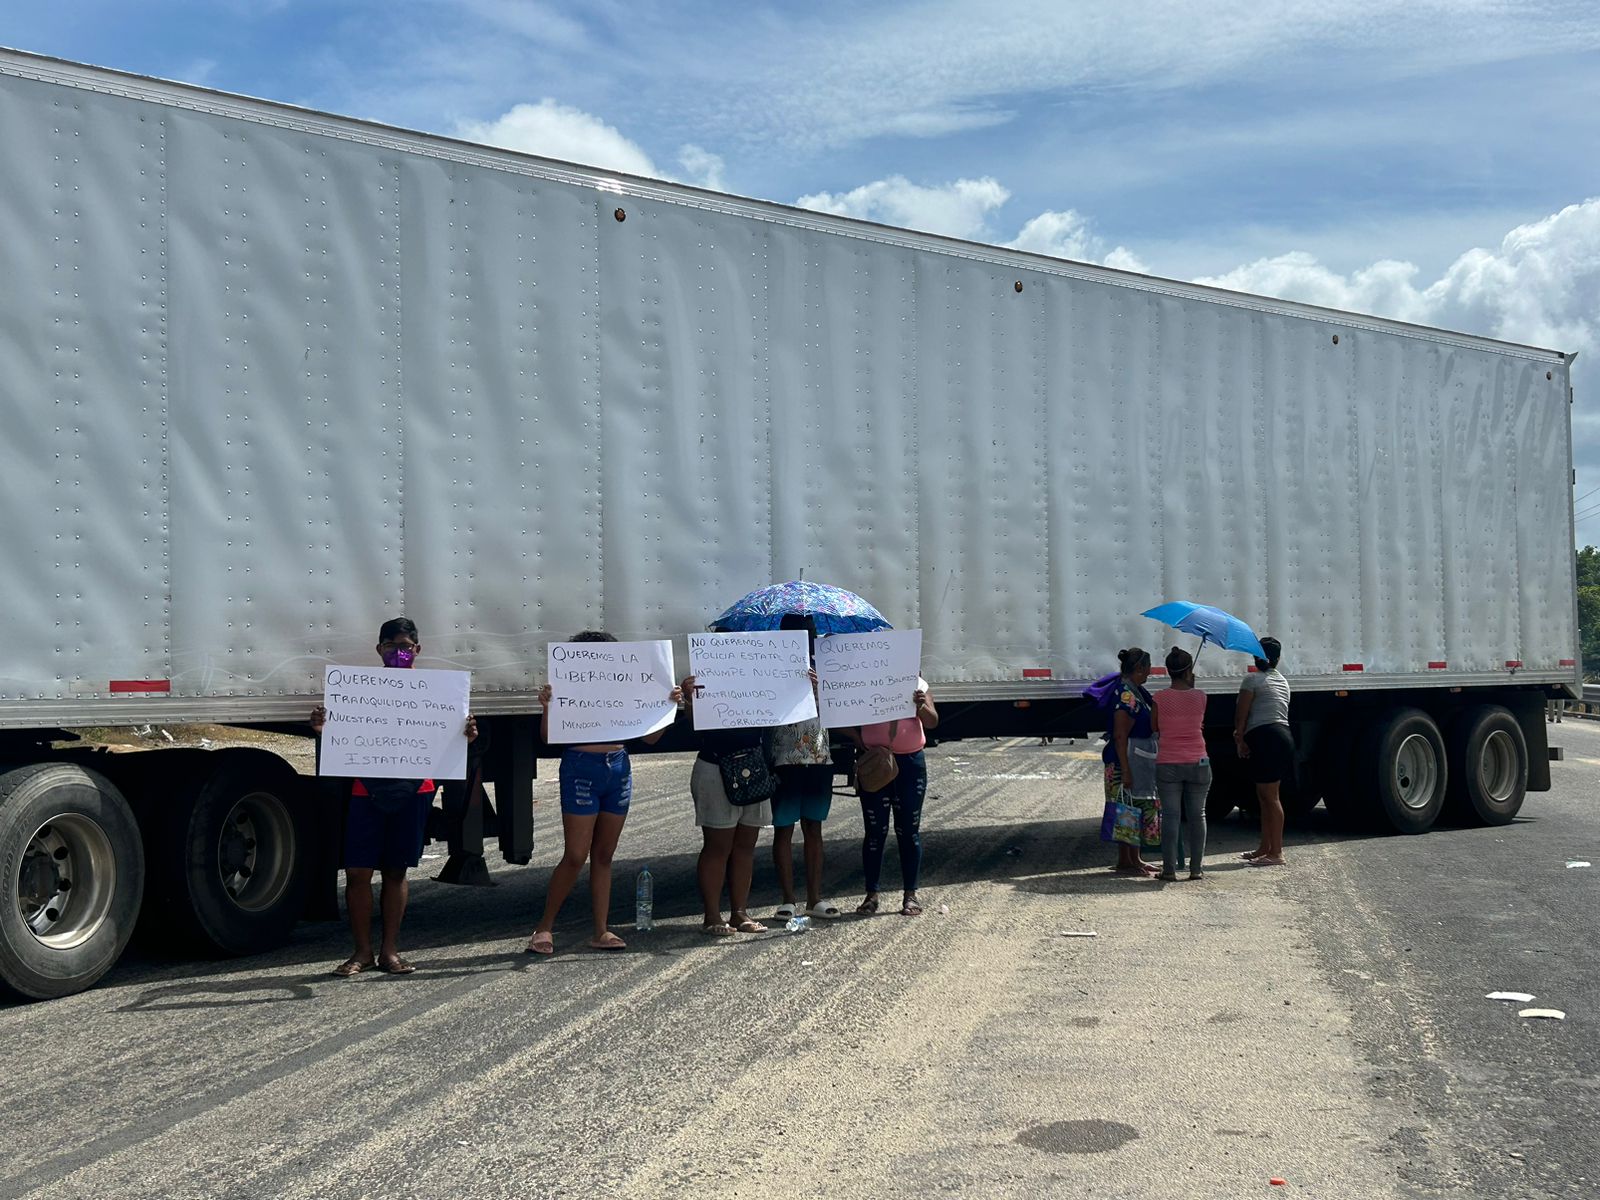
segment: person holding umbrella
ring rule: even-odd
[[[720,765],[724,757],[763,748],[768,730],[732,729],[703,732],[691,780],[697,820],[703,831],[703,847],[697,868],[703,903],[705,933],[716,935],[763,931],[767,928],[747,912],[755,846],[761,826],[775,822],[772,800],[734,805],[723,780]],[[755,589],[724,611],[707,627],[715,633],[804,628],[816,635],[869,632],[890,628],[889,622],[871,605],[851,591],[818,583],[797,580]],[[815,796],[817,772],[802,787],[811,798],[809,814],[816,823],[816,838],[806,829],[808,899],[814,912],[821,903],[821,822],[828,808]],[[727,884],[732,911],[731,925],[722,921],[720,905],[724,879]],[[682,681],[685,702],[692,707],[696,695],[693,675]],[[807,820],[807,807],[803,798],[797,806],[799,820]],[[792,820],[783,853],[792,855]],[[817,757],[817,738],[813,736],[809,743],[811,761]],[[831,799],[831,771],[829,767],[827,799]],[[817,865],[811,867],[813,841]]]
[[[1238,756],[1247,761],[1260,806],[1261,838],[1256,850],[1243,856],[1250,865],[1262,867],[1284,865],[1283,848],[1284,813],[1280,795],[1281,781],[1295,771],[1295,748],[1288,720],[1291,695],[1289,683],[1278,668],[1282,650],[1279,640],[1267,636],[1259,639],[1264,653],[1256,658],[1255,671],[1245,676],[1237,699],[1234,737]]]
[[[1157,780],[1163,815],[1163,881],[1176,882],[1184,848],[1180,843],[1187,823],[1190,881],[1203,879],[1202,864],[1206,839],[1205,801],[1213,778],[1203,729],[1208,697],[1195,686],[1194,659],[1188,652],[1174,645],[1164,659],[1171,685],[1153,697],[1161,734],[1156,760]]]
[[[802,829],[806,896],[805,914],[814,918],[835,919],[842,915],[836,905],[822,900],[823,846],[822,828],[831,811],[833,772],[828,733],[818,716],[769,730],[767,748],[777,774],[777,789],[773,802],[773,859],[783,901],[774,913],[775,919],[788,920],[801,911],[796,899],[793,857],[793,837],[796,824]],[[812,616],[788,613],[781,618],[779,629],[807,631],[813,657],[817,634]],[[817,684],[814,666],[810,676],[814,693]]]

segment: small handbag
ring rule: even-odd
[[[898,762],[889,746],[875,746],[863,750],[856,760],[856,780],[859,794],[882,792],[898,775]],[[894,721],[890,727],[890,742],[892,743],[898,722]]]
[[[763,747],[753,747],[723,753],[718,761],[728,802],[737,806],[747,806],[770,800],[775,793],[777,784],[776,778]]]

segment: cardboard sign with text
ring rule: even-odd
[[[851,727],[915,717],[912,699],[920,669],[922,635],[920,629],[856,634],[840,634],[818,639],[815,654],[819,680],[818,701],[823,725],[827,728]]]
[[[550,643],[547,654],[548,676],[552,692],[549,720],[549,741],[554,744],[593,743],[618,743],[644,736],[672,724],[677,708],[671,697],[675,684],[671,641],[659,641]]]
[[[464,671],[375,667],[328,666],[325,671],[324,705],[327,715],[321,738],[318,774],[323,776],[404,779],[460,780],[465,778],[467,745],[465,727],[469,709],[470,673]]]
[[[689,634],[690,669],[699,690],[693,705],[694,725],[697,730],[782,726],[818,715],[809,675],[810,668],[807,632],[789,631]]]

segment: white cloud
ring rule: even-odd
[[[678,160],[685,173],[685,181],[711,190],[720,191],[726,190],[724,161],[720,156],[710,152],[695,144],[686,144],[680,148]]]
[[[800,197],[796,202],[799,207],[959,238],[986,239],[988,216],[1009,200],[1010,192],[993,178],[959,179],[947,184],[928,186],[915,184],[902,176],[893,176],[840,193],[819,192]]]
[[[457,125],[457,135],[466,139],[530,154],[647,177],[663,177],[646,152],[614,127],[584,111],[547,98],[536,104],[520,103],[491,122],[463,121]]]
[[[1012,248],[1082,262],[1098,262],[1117,269],[1143,273],[1148,269],[1133,252],[1120,245],[1108,250],[1103,239],[1093,232],[1087,220],[1074,209],[1047,211],[1029,220],[1014,239],[1006,244]]]
[[[1387,259],[1347,274],[1330,270],[1309,253],[1293,252],[1252,262],[1219,276],[1201,278],[1196,282],[1467,331],[1503,339],[1593,355],[1600,350],[1600,198],[1594,198],[1508,232],[1497,249],[1476,248],[1463,253],[1435,281],[1419,287],[1417,266]]]
[[[520,103],[492,121],[460,121],[456,128],[457,136],[480,143],[642,177],[677,180],[713,190],[726,190],[725,165],[723,158],[695,144],[686,144],[679,149],[678,161],[683,173],[678,176],[659,168],[643,148],[612,125],[588,112],[546,98],[537,104]]]

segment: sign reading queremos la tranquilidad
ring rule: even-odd
[[[448,670],[329,666],[325,670],[324,706],[327,714],[321,736],[320,776],[448,780],[465,779],[467,746],[465,727],[469,710],[470,672]]]

